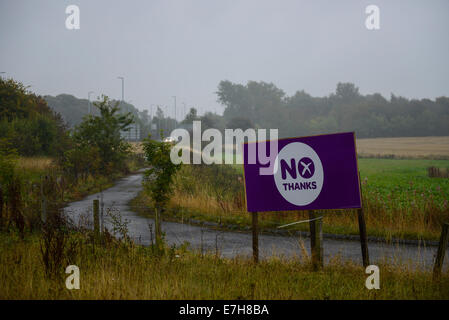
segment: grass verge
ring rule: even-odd
[[[80,290],[66,290],[64,270],[66,266],[60,266],[63,275],[59,278],[49,279],[45,275],[40,253],[40,234],[28,234],[23,241],[13,233],[0,233],[0,299],[449,299],[449,275],[445,272],[438,283],[434,283],[429,272],[409,270],[388,265],[380,265],[380,290],[369,290],[365,288],[366,273],[362,267],[349,263],[343,263],[336,258],[320,272],[313,272],[308,261],[290,260],[286,261],[279,258],[272,258],[255,265],[246,258],[225,259],[210,255],[201,255],[183,248],[167,248],[164,256],[154,254],[151,247],[136,246],[131,243],[117,242],[107,245],[94,245],[77,233],[70,236],[77,239],[78,245],[70,263],[78,266],[80,270]]]

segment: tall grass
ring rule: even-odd
[[[342,263],[336,259],[319,272],[313,272],[308,261],[273,258],[255,265],[248,259],[241,257],[230,259],[221,258],[211,255],[203,255],[180,248],[167,249],[166,255],[155,255],[149,247],[136,246],[128,242],[113,242],[108,245],[92,245],[82,234],[74,233],[70,236],[76,238],[79,244],[69,263],[79,266],[80,272],[80,290],[69,290],[65,288],[65,265],[60,265],[62,277],[56,278],[48,278],[39,253],[40,239],[38,234],[28,235],[23,241],[13,234],[0,234],[0,299],[449,299],[449,277],[445,272],[439,283],[433,283],[429,272],[406,270],[389,265],[380,265],[380,290],[366,290],[365,285],[366,275],[363,268],[350,263]]]

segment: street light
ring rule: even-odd
[[[118,76],[120,77],[116,77],[121,80],[122,84],[122,102],[124,102],[124,77]]]
[[[154,104],[150,104],[150,117],[153,118],[153,108]]]
[[[165,106],[166,113],[165,117],[166,121],[166,127],[165,129],[169,132],[170,132],[169,128],[170,126],[168,114],[168,106]]]
[[[172,96],[174,99],[174,106],[175,116],[174,117],[176,122],[176,115],[177,117],[176,110],[176,96]]]
[[[160,134],[161,128],[161,120],[158,115],[158,125],[157,130],[159,135]],[[157,112],[160,108],[158,104],[157,107],[157,108],[156,115],[157,113]]]
[[[184,110],[184,119],[186,116],[186,104],[187,103],[183,102]]]
[[[91,114],[91,106],[90,95],[94,93],[93,91],[89,91],[88,94],[88,114]]]

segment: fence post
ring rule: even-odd
[[[161,238],[161,234],[160,217],[160,208],[155,207],[155,235],[156,245],[159,249]]]
[[[99,215],[99,201],[98,199],[94,199],[93,202],[93,211],[94,227],[94,231],[95,239],[98,240],[100,239],[100,234]]]
[[[3,206],[4,202],[3,197],[3,189],[1,183],[0,186],[0,230],[2,230],[3,226]]]
[[[254,263],[258,263],[259,259],[259,252],[258,233],[258,212],[252,212],[252,241],[253,253],[253,257]]]
[[[200,251],[202,258],[203,256],[203,248],[204,250],[203,243],[203,237],[204,231],[202,227],[201,226],[200,233]]]
[[[444,223],[442,227],[442,231],[441,234],[437,253],[436,257],[435,262],[433,273],[434,280],[438,280],[441,274],[443,264],[444,260],[445,252],[447,248],[449,239],[449,235],[448,228],[449,230],[449,225],[448,223]]]
[[[105,230],[104,223],[104,204],[103,191],[101,191],[100,198],[100,232],[103,234]]]
[[[317,270],[323,267],[323,258],[322,235],[322,219],[316,219],[317,216],[313,210],[309,210],[309,225],[310,229],[311,249],[312,260],[313,270]]]
[[[41,215],[41,219],[44,224],[47,222],[47,203],[46,198],[44,194],[43,183],[44,185],[44,180],[42,176],[41,177],[41,184],[40,188],[41,196],[41,211],[42,209]],[[45,176],[45,179],[47,179],[47,176]]]

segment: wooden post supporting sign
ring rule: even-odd
[[[367,243],[367,238],[366,225],[365,221],[363,208],[357,209],[358,219],[359,228],[361,247],[363,263],[364,267],[366,267],[370,264],[369,259],[369,255]]]
[[[362,255],[363,265],[365,268],[370,265],[369,258],[369,254],[367,242],[368,242],[367,237],[366,224],[365,220],[363,207],[362,192],[360,177],[360,172],[358,172],[359,179],[359,183],[361,202],[361,208],[357,209],[358,221],[360,238]]]
[[[442,232],[440,238],[438,249],[436,257],[435,262],[433,273],[434,280],[438,280],[440,277],[442,269],[445,253],[447,249],[449,238],[449,225],[448,223],[444,223],[442,228]]]
[[[323,267],[323,257],[322,234],[322,219],[317,217],[317,216],[313,210],[309,210],[309,225],[310,229],[311,249],[312,260],[313,270],[317,270]]]
[[[252,237],[253,255],[254,263],[258,263],[259,259],[259,253],[258,234],[258,212],[252,212]]]

